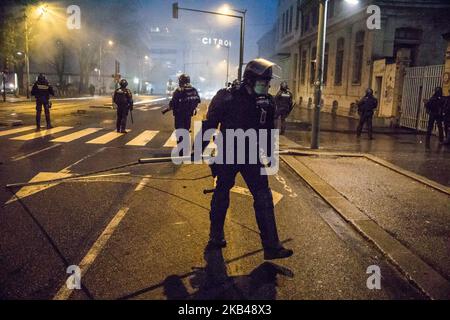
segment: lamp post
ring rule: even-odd
[[[316,72],[314,85],[315,89],[314,96],[314,111],[312,124],[311,143],[311,149],[319,149],[320,121],[320,116],[321,104],[323,81],[323,71],[325,51],[326,32],[327,14],[327,10],[328,0],[319,0],[320,4],[319,9],[319,19],[317,43],[317,50],[315,59],[316,68]],[[359,0],[346,0],[344,1],[352,5],[357,5],[359,2]]]
[[[178,19],[178,14],[179,10],[189,11],[202,13],[211,14],[230,17],[240,19],[240,49],[239,60],[238,79],[241,80],[242,76],[242,72],[244,53],[244,40],[245,18],[246,10],[243,11],[231,9],[244,15],[241,16],[224,13],[209,11],[195,9],[185,8],[179,7],[178,3],[173,3],[172,8],[172,15],[174,19]]]

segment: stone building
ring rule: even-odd
[[[324,71],[323,110],[341,115],[354,116],[356,112],[354,102],[363,95],[367,87],[372,87],[380,103],[377,112],[377,122],[395,126],[399,121],[402,91],[402,82],[405,68],[415,66],[443,65],[447,43],[441,35],[450,31],[450,1],[446,0],[328,0],[328,6]],[[298,103],[305,107],[312,107],[314,88],[315,62],[317,35],[319,0],[279,0],[277,22],[272,31],[266,34],[260,41],[260,55],[276,61],[283,70],[283,78],[288,81]],[[367,8],[372,5],[376,5],[380,10],[380,29],[369,29],[367,21],[374,13]],[[272,35],[275,44],[273,52],[269,52],[262,44]]]

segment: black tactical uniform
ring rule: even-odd
[[[230,189],[234,186],[236,174],[241,174],[253,196],[255,214],[264,250],[265,259],[285,258],[292,255],[292,251],[283,248],[279,240],[274,213],[274,206],[271,192],[268,181],[268,177],[260,172],[262,166],[259,161],[255,164],[249,163],[249,141],[247,141],[246,152],[246,159],[244,164],[237,164],[236,158],[234,164],[215,164],[211,165],[213,176],[217,177],[216,187],[211,203],[210,220],[211,221],[209,248],[219,248],[227,246],[224,237],[224,222],[230,199]],[[257,59],[248,63],[244,75],[244,82],[235,88],[222,92],[222,96],[217,98],[214,105],[210,105],[207,115],[207,119],[203,122],[202,131],[218,128],[219,123],[223,138],[223,158],[226,159],[226,129],[241,129],[245,131],[249,129],[256,129],[269,130],[274,129],[275,104],[272,97],[267,93],[272,73],[272,63],[263,59]],[[204,149],[209,142],[204,142],[203,147]]]
[[[39,74],[37,81],[34,84],[32,88],[31,93],[36,99],[36,124],[37,130],[40,130],[40,126],[41,118],[42,107],[44,107],[47,128],[50,129],[51,127],[50,110],[51,106],[50,99],[50,95],[54,96],[54,92],[52,86],[50,86],[47,80],[43,74]]]
[[[444,137],[442,124],[443,120],[443,110],[445,98],[443,96],[442,87],[437,87],[434,94],[428,101],[425,105],[426,110],[429,115],[426,137],[426,141],[428,145],[429,144],[432,132],[434,128],[434,123],[436,123],[438,128],[439,136],[439,141],[443,143]]]
[[[123,133],[127,133],[126,130],[126,125],[128,112],[133,109],[133,103],[132,92],[126,88],[128,84],[126,80],[122,79],[119,83],[120,87],[114,91],[113,100],[117,107],[117,117],[116,126],[117,132]]]
[[[286,82],[282,82],[280,85],[280,89],[275,97],[276,109],[276,114],[277,128],[280,129],[280,134],[284,134],[286,126],[286,119],[289,114],[292,110],[293,106],[293,95],[289,90]]]
[[[175,129],[181,129],[190,130],[191,124],[191,119],[198,105],[201,101],[200,97],[196,89],[190,84],[190,79],[188,75],[182,74],[179,78],[179,86],[174,92],[171,100],[168,106],[173,110]],[[182,140],[182,135],[177,134],[177,143],[180,143]]]
[[[377,99],[373,95],[373,90],[369,88],[366,91],[366,95],[357,103],[358,111],[360,116],[360,120],[357,129],[357,136],[360,137],[364,124],[366,124],[368,132],[369,139],[373,139],[372,122],[374,111],[377,107],[378,103]]]

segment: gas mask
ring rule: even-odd
[[[259,96],[267,95],[270,87],[270,80],[256,80],[254,85],[253,89],[256,95]]]

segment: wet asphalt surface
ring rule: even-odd
[[[5,204],[18,189],[0,189],[0,298],[5,299],[52,299],[65,284],[67,278],[66,267],[80,263],[120,210],[126,208],[126,213],[82,277],[82,289],[72,292],[70,299],[421,299],[425,298],[384,256],[344,221],[294,173],[282,163],[277,176],[270,177],[271,186],[278,200],[275,207],[280,237],[284,244],[295,251],[294,256],[285,260],[268,262],[263,260],[259,235],[254,216],[251,196],[233,192],[226,223],[227,249],[204,253],[209,228],[209,203],[212,196],[202,194],[203,188],[212,188],[212,179],[207,165],[188,165],[176,166],[171,163],[160,164],[134,165],[104,172],[105,176],[66,181],[9,204]],[[131,132],[105,145],[89,145],[86,141],[114,129],[114,115],[113,110],[89,108],[89,103],[69,105],[53,115],[55,126],[67,125],[75,128],[49,137],[22,142],[0,137],[1,158],[0,181],[2,187],[8,183],[28,181],[41,172],[59,172],[68,166],[70,174],[102,171],[109,168],[135,162],[137,158],[170,155],[170,148],[162,147],[172,132],[172,116],[161,116],[160,110],[135,110]],[[50,139],[87,127],[101,127],[105,129],[90,136],[56,147],[19,161],[12,161],[11,157],[27,154],[53,145]],[[367,267],[378,264],[382,273],[381,290],[367,289]],[[158,130],[159,134],[144,147],[133,147],[124,145],[144,130]],[[33,113],[15,111],[26,125],[33,124]],[[237,185],[245,188],[245,183],[238,177]],[[158,102],[151,106],[163,106]]]

